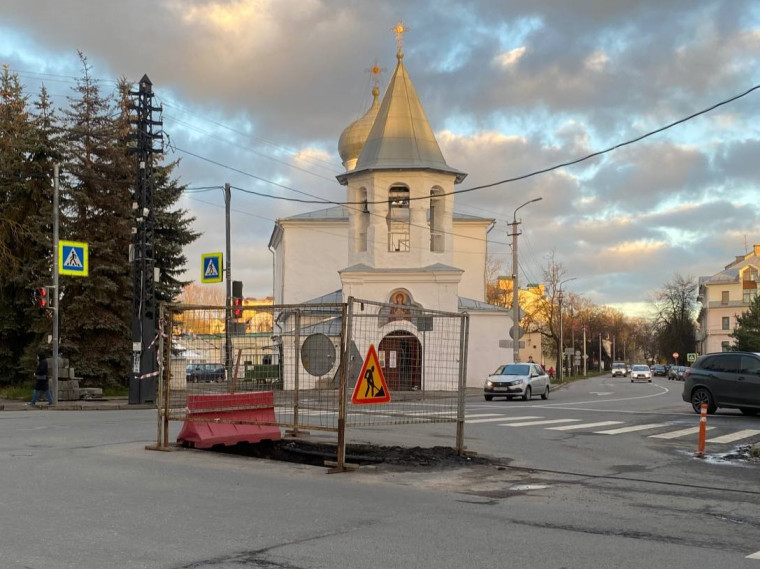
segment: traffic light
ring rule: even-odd
[[[48,308],[49,304],[49,300],[48,291],[47,287],[41,287],[37,289],[37,306],[42,309]]]
[[[232,281],[232,298],[233,316],[235,319],[239,319],[243,317],[243,290],[242,281]]]

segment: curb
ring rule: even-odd
[[[28,406],[26,401],[5,401],[0,404],[0,411],[100,411],[152,409],[156,409],[156,404],[130,404],[125,400],[103,401],[83,401],[61,402],[54,406],[50,407],[44,403],[33,406]]]

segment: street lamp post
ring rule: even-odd
[[[519,234],[517,229],[518,223],[516,216],[517,211],[528,204],[542,200],[542,196],[531,200],[527,201],[515,209],[513,213],[512,232],[511,231],[512,243],[512,300],[513,322],[512,330],[513,350],[513,361],[516,363],[520,361],[519,350],[520,331],[519,320],[519,298],[518,275],[518,251],[517,238]]]
[[[562,285],[565,283],[576,279],[578,277],[571,277],[560,282],[558,286],[559,316],[560,339],[559,352],[559,365],[557,370],[558,378],[560,382],[563,380],[564,372],[564,350],[563,323],[562,308],[563,294]]]

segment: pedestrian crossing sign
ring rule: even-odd
[[[68,241],[59,241],[58,246],[58,266],[59,274],[63,275],[80,276],[87,277],[89,272],[88,247],[87,243]]]
[[[223,272],[222,268],[223,262],[223,253],[221,252],[202,254],[202,266],[201,283],[218,283],[223,281]]]
[[[378,404],[390,402],[390,393],[381,367],[378,358],[374,344],[371,344],[368,351],[361,371],[357,379],[351,400],[351,403],[355,405]]]

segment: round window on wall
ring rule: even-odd
[[[307,337],[303,344],[301,352],[301,361],[304,368],[308,373],[314,376],[322,376],[328,373],[332,368],[335,361],[336,351],[332,342],[325,334],[317,333]]]

